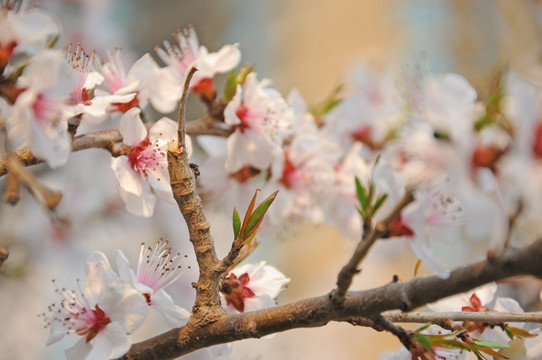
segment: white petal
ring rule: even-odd
[[[213,71],[216,73],[222,73],[230,70],[237,66],[241,58],[241,53],[238,47],[238,43],[233,45],[226,45],[221,48],[215,55],[213,67]]]
[[[272,307],[276,305],[272,297],[267,294],[262,294],[262,295],[244,299],[244,312],[249,312],[267,308]]]
[[[416,235],[409,238],[409,244],[412,250],[416,257],[422,261],[429,269],[439,277],[445,279],[450,276],[450,271],[438,260],[433,252],[425,240],[425,236],[422,234],[416,233]]]
[[[111,159],[111,167],[114,172],[120,187],[124,191],[132,194],[136,196],[142,196],[145,190],[145,181],[141,177],[130,165],[126,156],[122,156]]]
[[[93,341],[92,348],[90,352],[84,360],[93,360],[116,359],[127,353],[130,348],[131,342],[124,329],[118,322],[112,322],[106,326],[106,328],[95,337]]]
[[[123,142],[128,145],[133,146],[137,145],[147,137],[147,130],[144,125],[140,117],[140,108],[132,108],[123,115],[120,124],[119,129],[121,134],[123,138]]]
[[[84,337],[79,340],[76,343],[73,347],[68,349],[65,351],[66,359],[69,360],[77,360],[86,359],[92,348],[92,346],[90,343],[86,343],[85,339]]]
[[[272,266],[268,265],[265,265],[265,262],[260,262],[249,274],[250,280],[248,286],[255,294],[260,295],[267,294],[273,299],[283,290],[285,285],[290,282],[290,279],[285,277],[282,273]]]
[[[39,157],[44,159],[51,168],[56,168],[65,165],[68,159],[71,149],[71,144],[67,130],[67,122],[61,121],[55,126],[48,126],[44,127],[38,124],[37,121],[32,121],[32,137],[34,141],[30,146],[33,152]]]
[[[151,186],[155,194],[160,198],[170,203],[175,203],[173,196],[170,180],[169,172],[167,166],[163,168],[159,168],[155,170],[149,171],[148,177],[147,177],[149,185]]]
[[[125,331],[125,333],[131,333],[139,327],[144,321],[148,312],[148,306],[146,302],[145,297],[130,285],[121,283],[118,283],[105,289],[98,304],[102,309],[110,318],[114,322],[119,323]]]
[[[171,141],[176,141],[177,137],[178,137],[177,132],[177,123],[167,117],[164,117],[159,120],[150,128],[149,133],[149,139],[152,141],[159,138],[164,140],[168,142]]]
[[[171,73],[168,69],[157,69],[152,71],[147,80],[141,87],[145,87],[146,92],[141,92],[141,98],[144,99],[147,91],[152,106],[160,113],[169,113],[177,109],[179,100],[181,96],[182,85]]]
[[[117,251],[116,263],[120,278],[125,282],[133,286],[136,282],[136,278],[134,273],[130,266],[127,258],[123,252],[119,248]]]
[[[158,311],[163,315],[164,319],[169,326],[174,327],[179,327],[185,325],[188,320],[190,313],[186,310],[174,304],[172,299],[162,288],[159,291],[152,295],[151,302],[150,306]]]
[[[119,188],[119,194],[123,201],[124,201],[126,210],[131,213],[135,215],[144,217],[148,217],[152,216],[154,209],[156,201],[156,195],[153,193],[148,184],[143,190],[141,195],[136,195],[132,193],[124,191],[122,188]]]

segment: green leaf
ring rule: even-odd
[[[341,103],[343,99],[339,95],[342,90],[343,85],[339,85],[331,92],[329,96],[320,103],[312,107],[311,112],[315,118],[319,118],[324,115],[328,113]]]
[[[473,343],[478,346],[483,347],[495,349],[508,348],[510,347],[510,345],[488,340],[478,339],[472,339]]]
[[[512,340],[514,339],[514,335],[513,333],[507,325],[504,329],[509,338]]]
[[[427,323],[423,325],[414,331],[416,333],[418,333],[430,327],[431,325],[431,323]]]
[[[257,188],[246,211],[243,221],[240,231],[240,236],[246,236],[246,227],[249,220],[252,214],[255,204],[258,191],[261,191]]]
[[[370,206],[372,203],[375,192],[376,191],[374,183],[371,182],[369,186],[369,192],[367,200],[368,205]]]
[[[362,209],[365,210],[367,207],[367,199],[365,189],[363,185],[360,181],[358,177],[355,177],[355,181],[357,194]]]
[[[388,194],[382,194],[377,200],[373,208],[373,215],[376,214],[376,213],[382,204],[384,203],[388,196]]]
[[[243,85],[245,81],[247,76],[255,69],[255,65],[249,66],[245,63],[237,73],[235,69],[233,69],[228,73],[223,92],[221,99],[221,101],[225,104],[229,103],[235,95],[237,90],[237,85]]]
[[[245,230],[245,235],[248,236],[255,232],[263,220],[265,214],[275,199],[278,193],[278,190],[273,193],[267,198],[258,205],[258,206],[250,216],[250,218],[247,223]]]
[[[425,336],[421,334],[414,334],[411,338],[421,344],[424,348],[432,353],[435,353],[430,340]]]
[[[239,235],[241,226],[241,222],[239,214],[236,208],[234,206],[233,215],[233,222],[234,238],[237,239]]]

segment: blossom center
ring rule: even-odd
[[[227,304],[228,305],[232,305],[236,310],[240,312],[244,312],[244,306],[245,308],[244,300],[247,298],[251,298],[255,296],[254,292],[247,286],[250,280],[248,273],[244,273],[238,278],[232,272],[224,281],[224,289],[228,289],[223,291]]]
[[[542,157],[542,122],[539,122],[535,129],[533,142],[532,147],[533,154],[535,158],[541,159]]]
[[[131,167],[143,177],[146,178],[149,174],[149,170],[156,170],[162,166],[163,161],[165,158],[165,154],[159,150],[158,145],[153,142],[152,145],[148,136],[137,145],[131,149],[128,155],[128,160]]]
[[[86,326],[76,330],[77,335],[85,336],[86,334],[85,342],[88,343],[99,333],[104,330],[107,325],[111,323],[111,319],[106,314],[97,304],[95,309],[90,311],[86,313]]]
[[[59,114],[61,110],[61,104],[57,101],[46,97],[41,94],[39,94],[34,102],[32,106],[36,119],[40,125],[44,126],[52,122],[56,119]]]

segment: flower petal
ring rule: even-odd
[[[186,310],[174,304],[172,298],[162,289],[161,289],[151,296],[151,301],[150,306],[158,311],[163,315],[164,319],[169,326],[173,327],[177,327],[185,325],[188,320],[190,313]]]
[[[141,120],[140,115],[140,108],[132,108],[123,115],[121,120],[119,129],[121,134],[123,138],[123,142],[128,145],[133,146],[137,145],[147,137],[147,130]]]

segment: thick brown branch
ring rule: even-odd
[[[337,280],[337,289],[334,291],[332,296],[333,300],[336,304],[340,304],[344,299],[346,292],[351,285],[353,276],[359,272],[358,267],[376,241],[387,233],[391,224],[404,208],[415,199],[411,191],[408,191],[401,200],[394,208],[387,217],[378,223],[370,232],[366,233],[356,248],[352,256],[346,265],[344,265],[339,274]]]
[[[163,359],[181,356],[201,348],[248,338],[259,338],[269,334],[298,328],[323,326],[330,321],[348,321],[355,317],[371,318],[385,311],[396,310],[408,311],[449,296],[464,292],[489,282],[520,275],[534,275],[542,278],[542,239],[523,249],[509,249],[489,260],[462,267],[451,272],[449,278],[443,279],[436,276],[415,279],[405,283],[391,283],[381,287],[369,290],[356,292],[348,292],[341,307],[335,306],[328,295],[312,298],[249,313],[225,316],[203,327],[186,326],[180,329],[175,329],[151,339],[134,345],[125,359]]]
[[[187,152],[184,146],[185,126],[185,113],[184,108],[188,91],[188,84],[192,74],[196,70],[192,69],[185,82],[183,94],[181,98],[179,113],[178,144],[170,144],[168,151],[168,165],[173,195],[186,222],[199,267],[199,279],[196,285],[196,298],[193,310],[193,315],[187,327],[197,327],[212,322],[221,317],[224,313],[220,303],[219,288],[219,274],[215,270],[218,260],[210,230],[210,225],[205,216],[201,199],[195,189],[195,175],[189,165]]]

